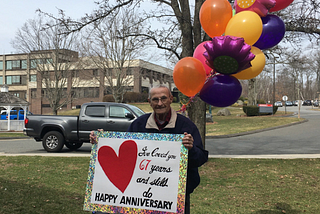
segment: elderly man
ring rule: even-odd
[[[136,119],[130,126],[127,131],[130,132],[156,133],[171,134],[185,134],[182,140],[182,144],[188,149],[188,158],[187,181],[186,193],[185,214],[190,214],[190,195],[199,184],[200,182],[200,177],[197,169],[208,160],[208,153],[203,147],[200,134],[195,124],[191,120],[184,116],[175,112],[171,107],[173,97],[169,89],[165,86],[160,86],[150,89],[148,101],[154,112],[143,115]],[[95,141],[95,139],[92,132],[90,140]]]
[[[208,160],[208,153],[203,147],[200,134],[196,126],[191,120],[180,114],[178,114],[170,107],[173,100],[173,96],[168,88],[164,86],[159,86],[151,89],[150,91],[148,100],[154,112],[143,115],[136,119],[131,125],[128,130],[128,132],[162,133],[177,134],[185,134],[182,140],[182,144],[189,150],[188,155],[187,185],[186,191],[186,201],[185,212],[186,214],[190,213],[190,195],[200,182],[200,177],[197,169]]]

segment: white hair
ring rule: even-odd
[[[171,91],[170,91],[169,87],[168,87],[165,85],[159,85],[157,86],[151,87],[149,91],[148,99],[152,98],[151,97],[151,90],[157,88],[164,88],[168,89],[170,98],[172,95]]]

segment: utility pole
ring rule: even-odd
[[[276,58],[280,58],[278,57],[276,57],[272,54],[274,60],[273,65],[273,106],[276,101],[275,98],[275,89],[276,91],[275,82],[275,75],[276,67],[275,69],[276,65],[275,67],[276,63]]]

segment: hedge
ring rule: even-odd
[[[259,113],[259,107],[257,106],[243,106],[243,112],[248,116],[254,116],[267,115],[271,115],[271,113]],[[273,114],[275,114],[277,112],[278,108],[278,106],[273,106]]]

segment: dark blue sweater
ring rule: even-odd
[[[208,159],[208,151],[204,150],[203,147],[201,137],[199,132],[197,128],[193,122],[189,119],[181,114],[177,114],[177,118],[176,123],[174,128],[165,128],[161,130],[153,129],[147,129],[146,126],[147,121],[151,113],[140,116],[132,123],[128,129],[128,132],[135,132],[152,133],[175,134],[182,134],[185,132],[192,135],[194,140],[193,144],[193,148],[188,152],[188,159],[187,182],[187,186],[186,190],[187,194],[192,193],[195,188],[199,185],[200,181],[200,177],[198,172],[198,168],[205,163]]]

